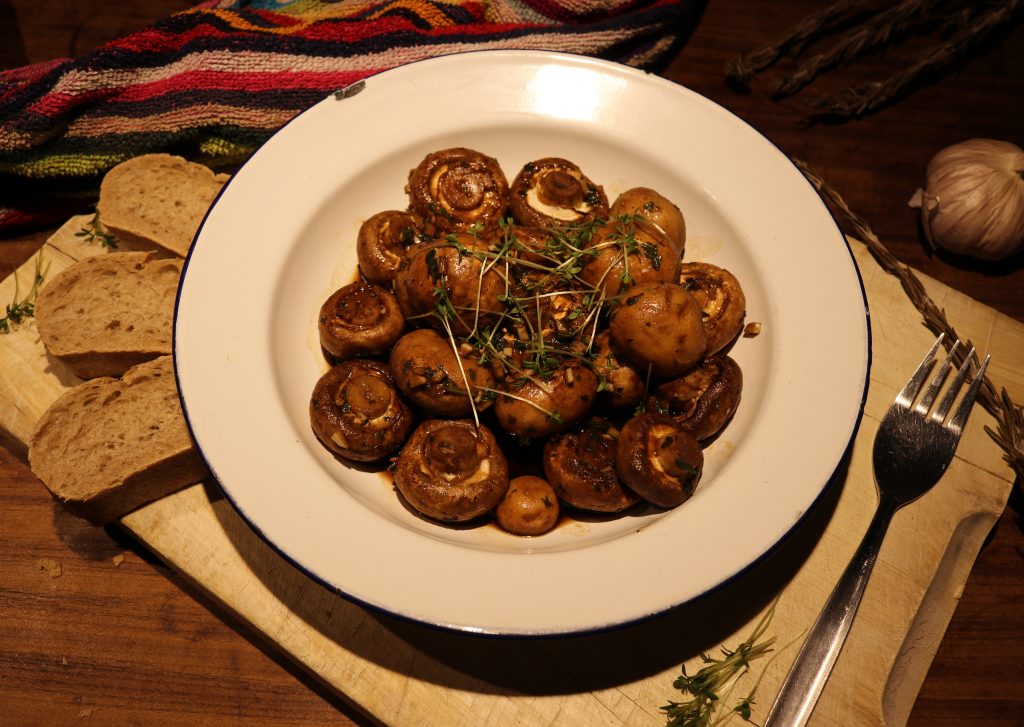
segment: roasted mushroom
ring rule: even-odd
[[[390,349],[402,334],[405,322],[397,300],[391,292],[379,286],[360,281],[345,286],[337,290],[323,303],[318,316],[318,331],[322,347],[334,359],[341,360],[363,355],[370,356],[380,354]]]
[[[445,522],[465,522],[489,512],[498,505],[510,485],[507,462],[490,431],[484,426],[476,427],[471,420],[428,420],[418,426],[398,456],[395,471],[395,484],[408,503],[423,515]]]
[[[742,330],[746,311],[745,295],[736,277],[728,271],[713,264],[693,262],[681,265],[679,281],[696,300],[702,311],[703,320],[708,340],[707,351],[708,355],[716,353],[724,348],[738,336]]]
[[[612,219],[596,229],[581,259],[582,267],[579,277],[594,289],[602,289],[607,297],[611,297],[636,284],[651,282],[677,282],[680,263],[679,255],[666,236],[648,222],[632,216],[625,216]]]
[[[683,376],[659,385],[647,408],[669,414],[700,441],[708,439],[718,433],[732,417],[740,400],[742,389],[742,372],[737,363],[727,355],[718,355],[707,358]]]
[[[558,158],[543,158],[526,164],[511,183],[509,208],[516,223],[522,225],[549,228],[557,228],[582,224],[594,219],[605,217],[608,212],[608,201],[603,189],[586,177],[578,166],[570,161]]]
[[[700,308],[692,296],[680,285],[669,283],[648,283],[635,286],[627,291],[620,302],[611,313],[609,330],[614,344],[620,352],[645,372],[650,370],[659,377],[679,376],[704,357],[707,346],[707,336],[702,321]]]
[[[462,344],[466,349],[457,356],[450,341],[431,329],[416,329],[402,336],[392,350],[389,360],[391,373],[401,392],[418,407],[435,416],[464,417],[472,413],[474,404],[478,411],[487,408],[492,402],[495,383],[491,369],[478,363],[469,344]],[[474,402],[470,402],[467,378],[474,393]]]
[[[488,266],[488,244],[471,234],[457,233],[442,239],[415,245],[407,251],[395,279],[394,287],[402,312],[408,320],[421,319],[436,329],[446,331],[445,321],[456,336],[464,336],[494,322],[505,308],[501,298],[506,294],[506,284],[499,272]]]
[[[632,418],[623,427],[620,433],[616,457],[616,471],[623,482],[645,500],[660,507],[671,508],[680,504],[691,496],[701,476],[703,465],[703,453],[697,440],[669,415],[644,412]]]
[[[609,513],[625,510],[640,501],[637,495],[621,483],[616,470],[616,462],[619,432],[606,418],[594,417],[582,426],[556,436],[549,440],[544,449],[544,469],[546,477],[560,498],[569,505],[584,510]]]
[[[644,375],[635,366],[618,355],[611,340],[609,332],[605,330],[596,337],[594,349],[597,354],[592,367],[599,378],[598,401],[612,409],[624,409],[635,406],[642,400],[645,389]]]
[[[686,234],[685,220],[681,211],[675,204],[653,189],[642,187],[636,187],[621,193],[611,206],[610,212],[611,216],[634,215],[640,216],[658,228],[669,239],[676,251],[677,257],[682,257],[685,248]]]
[[[565,429],[585,416],[594,404],[598,382],[597,377],[589,367],[575,358],[569,358],[549,374],[532,373],[528,376],[511,374],[503,384],[503,393],[498,395],[493,408],[499,423],[507,432],[518,437],[531,438],[545,437]]]
[[[370,282],[386,286],[393,280],[406,249],[416,242],[421,241],[427,233],[425,223],[415,215],[408,212],[391,210],[377,213],[365,221],[360,227],[357,237],[357,257],[361,274]]]
[[[363,359],[350,359],[333,367],[320,378],[315,387],[310,401],[310,418],[313,431],[327,449],[345,459],[362,462],[378,460],[390,454],[402,446],[413,424],[412,410],[402,400],[385,366],[375,361]]]
[[[513,225],[509,230],[509,234],[513,241],[510,248],[515,258],[525,262],[524,270],[528,270],[532,266],[542,266],[549,269],[561,262],[560,254],[561,248],[554,233],[545,229],[520,225]]]
[[[406,190],[409,196],[410,210],[443,231],[467,231],[473,228],[480,229],[494,228],[505,213],[509,200],[508,182],[496,160],[472,149],[462,148],[452,148],[428,154],[410,173]]]
[[[524,475],[511,480],[508,490],[495,510],[497,522],[504,530],[515,535],[530,536],[541,535],[549,531],[557,524],[560,513],[559,501],[553,488],[544,479],[530,475]]]

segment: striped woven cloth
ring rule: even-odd
[[[361,0],[210,0],[76,59],[66,59],[0,72],[0,233],[61,221],[70,214],[92,209],[103,173],[124,159],[148,152],[172,152],[220,170],[230,170],[294,115],[334,91],[378,71],[425,58],[462,51],[501,48],[552,50],[592,55],[647,69],[665,60],[692,29],[704,4],[696,0],[392,0],[384,3]]]

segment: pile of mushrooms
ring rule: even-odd
[[[651,188],[631,188],[609,204],[604,190],[568,159],[546,158],[527,163],[509,184],[496,160],[472,149],[456,148],[430,153],[408,174],[408,209],[378,212],[362,223],[357,240],[360,279],[334,292],[322,305],[318,319],[321,344],[330,368],[316,384],[310,403],[311,425],[321,443],[344,462],[378,462],[393,468],[395,486],[410,509],[434,521],[456,523],[491,516],[509,533],[539,536],[556,525],[562,506],[594,513],[618,513],[643,503],[673,509],[693,495],[703,469],[703,449],[734,416],[743,386],[741,370],[726,352],[742,331],[747,306],[741,286],[732,273],[708,263],[684,261],[686,226],[679,207]],[[542,458],[533,473],[514,476],[507,448],[544,441]]]

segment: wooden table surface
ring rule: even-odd
[[[12,443],[0,447],[0,716],[4,725],[163,724],[183,718],[202,724],[319,725],[369,724],[367,719],[319,686],[162,566],[115,527],[96,528],[61,511],[28,469],[23,449]],[[941,147],[972,137],[1006,139],[1024,147],[1024,26],[1020,19],[966,60],[898,102],[860,121],[803,124],[812,98],[854,84],[887,77],[919,42],[912,41],[831,71],[792,99],[772,101],[772,82],[795,62],[787,58],[755,80],[749,95],[733,91],[722,81],[725,61],[777,37],[822,4],[815,1],[716,0],[708,4],[698,28],[662,74],[722,104],[761,131],[784,152],[807,162],[865,218],[890,250],[907,264],[1017,320],[1024,321],[1024,255],[1000,264],[981,265],[931,252],[919,233],[916,216],[905,204],[920,183],[927,160]],[[912,713],[911,725],[1024,725],[1024,540],[1021,489],[1019,485],[974,569]],[[98,44],[190,4],[185,0],[0,0],[0,69],[86,52]],[[0,279],[32,255],[49,232],[39,231],[0,241]]]

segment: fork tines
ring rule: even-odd
[[[941,425],[945,420],[967,376],[974,358],[975,350],[972,346],[950,385],[937,406],[930,416],[930,420]],[[896,398],[896,404],[909,409],[920,390],[938,350],[945,336],[941,333],[907,384]],[[961,343],[957,340],[953,344],[918,403],[913,409],[916,414],[926,417],[939,392],[943,382],[952,366],[955,354]],[[985,374],[990,357],[987,355],[972,380],[969,388],[957,409],[946,425],[948,429],[961,433]]]

